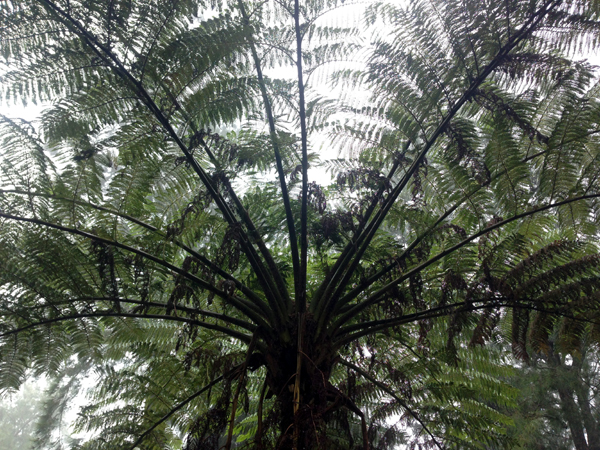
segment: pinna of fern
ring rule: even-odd
[[[596,48],[599,7],[594,2],[553,0],[526,2],[415,1],[405,6],[380,3],[367,8],[365,25],[384,29],[366,50],[359,31],[335,23],[336,1],[208,4],[192,1],[31,0],[5,3],[3,10],[3,98],[48,103],[40,119],[31,123],[2,116],[0,386],[16,389],[29,370],[58,378],[79,376],[66,370],[77,359],[81,373],[95,373],[98,384],[81,415],[80,430],[91,435],[72,448],[232,448],[236,443],[253,448],[392,448],[404,439],[439,448],[467,448],[501,442],[508,419],[490,404],[510,405],[513,393],[502,381],[504,362],[485,362],[494,351],[479,347],[507,331],[516,357],[526,360],[530,352],[543,351],[547,330],[560,328],[562,342],[574,349],[582,335],[598,336],[598,133],[600,122],[597,82],[592,68],[574,50]],[[341,59],[358,57],[368,52],[363,69],[331,71],[333,81],[371,93],[359,108],[348,98],[326,98],[311,82]],[[316,140],[324,127],[341,150],[337,182],[325,188],[310,178],[309,165],[319,165]],[[281,67],[294,68],[295,80],[272,78]],[[417,430],[409,436],[389,420],[397,418]],[[337,111],[330,124],[315,126]]]

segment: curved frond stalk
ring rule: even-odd
[[[89,239],[126,250],[152,261],[191,281],[208,290],[226,301],[242,311],[255,321],[259,325],[264,323],[264,319],[253,310],[248,308],[243,302],[215,287],[211,284],[184,270],[159,258],[141,250],[131,247],[121,243],[100,237],[87,232],[58,225],[36,219],[21,217],[0,213],[0,216],[10,220],[31,223],[81,236]],[[266,305],[260,303],[254,305],[267,315],[269,311]]]
[[[5,193],[14,193],[28,196],[49,198],[88,207],[114,215],[141,226],[175,244],[200,261],[220,276],[235,283],[237,288],[253,302],[262,302],[259,296],[230,274],[224,271],[213,262],[177,239],[168,237],[166,233],[151,225],[127,214],[112,210],[112,209],[79,200],[66,198],[50,194],[17,190],[0,189],[0,194]]]
[[[468,302],[461,302],[442,306],[400,317],[350,325],[340,330],[336,345],[342,346],[363,337],[376,334],[397,326],[435,318],[446,317],[451,314],[481,310],[508,308],[514,308],[551,314],[569,319],[584,324],[599,325],[600,321],[569,313],[571,304],[561,305],[553,308],[536,305],[529,299],[499,297],[490,299],[480,300],[481,304],[477,305],[478,299]],[[592,301],[597,302],[595,297]]]
[[[251,336],[223,326],[188,318],[171,315],[166,315],[104,311],[89,313],[80,313],[75,315],[52,318],[34,323],[12,330],[1,333],[0,338],[18,334],[27,330],[55,323],[74,320],[83,318],[102,317],[121,317],[147,319],[154,319],[170,321],[187,323],[201,327],[217,331],[246,343],[251,342]]]
[[[183,142],[166,117],[143,86],[142,82],[135,79],[112,52],[102,44],[88,31],[65,11],[49,0],[40,0],[51,12],[55,14],[70,28],[85,41],[94,52],[111,66],[118,76],[131,85],[131,89],[135,92],[160,124],[185,155],[186,160],[198,175],[221,211],[224,217],[230,225],[238,222],[223,198],[218,192],[202,167],[198,164],[188,148]],[[244,248],[250,261],[255,267],[255,271],[264,284],[264,291],[275,313],[279,313],[276,317],[280,325],[283,319],[281,312],[281,301],[272,296],[278,292],[272,284],[271,278],[258,257],[249,239],[244,237]]]
[[[365,213],[364,217],[358,228],[352,237],[351,241],[353,245],[348,244],[344,249],[338,258],[330,273],[321,284],[315,295],[314,308],[314,312],[318,315],[322,313],[322,309],[327,305],[322,299],[328,296],[333,288],[332,284],[334,276],[348,264],[353,256],[352,251],[357,248],[358,243],[358,239],[362,234],[372,214],[376,209],[385,191],[385,183],[382,184]],[[391,182],[392,178],[398,169],[400,161],[396,160],[393,165],[387,177],[387,183]],[[407,151],[411,143],[409,140],[404,146],[403,153]],[[419,244],[415,241],[414,246]]]
[[[528,211],[498,222],[474,234],[466,239],[431,258],[410,270],[384,287],[373,293],[365,300],[352,307],[349,311],[340,316],[333,325],[332,330],[336,330],[344,323],[356,316],[357,313],[375,304],[380,300],[382,295],[394,286],[404,281],[414,274],[418,273],[427,267],[476,239],[492,231],[517,220],[533,215],[533,214],[576,202],[600,197],[600,194],[587,195],[580,196],[540,207]],[[346,303],[352,300],[353,299],[347,299]]]
[[[170,309],[174,306],[164,303],[138,300],[126,298],[100,297],[83,297],[81,298],[71,298],[61,303],[53,302],[53,306],[59,306],[76,302],[97,302],[120,303],[134,304],[150,308]],[[256,330],[257,326],[239,319],[211,311],[177,305],[176,308],[177,311],[195,315],[198,315],[215,318],[229,324],[243,328],[251,332]]]
[[[416,420],[421,424],[426,433],[430,435],[438,449],[442,450],[444,449],[432,433],[425,424],[411,408],[399,397],[390,389],[357,366],[349,362],[342,359],[340,362],[343,365],[351,369],[369,381],[373,383],[382,390],[393,398]]]
[[[295,280],[300,272],[300,257],[298,251],[296,228],[293,214],[290,203],[290,199],[283,166],[273,112],[262,71],[262,67],[260,59],[257,52],[253,37],[249,36],[252,55],[267,119],[269,127],[269,132],[271,143],[273,149],[280,186],[285,210],[287,227],[289,236],[290,248],[294,270],[294,275],[295,295],[298,297],[302,289],[299,279]],[[238,0],[239,7],[245,26],[250,27],[250,22],[243,0]]]
[[[340,280],[337,288],[327,303],[335,304],[350,280],[364,253],[393,205],[423,161],[429,151],[457,113],[472,97],[480,86],[514,48],[533,31],[544,17],[561,2],[554,0],[549,0],[530,17],[508,40],[485,68],[481,72],[477,78],[471,82],[468,88],[454,104],[442,121],[431,135],[426,137],[423,148],[403,177],[385,201],[381,208],[366,228],[362,236],[358,238],[355,245],[359,246],[352,262],[344,273],[344,277]],[[320,321],[320,328],[322,328],[329,314],[325,314]],[[330,309],[325,306],[325,310]]]
[[[251,237],[258,247],[270,270],[270,275],[274,278],[280,294],[286,304],[284,309],[289,308],[290,299],[288,291],[280,272],[275,263],[271,254],[257,230],[254,224],[231,185],[230,181],[226,179],[225,182],[228,193],[234,201],[239,216],[248,229]],[[199,131],[184,111],[182,113],[185,119],[190,125],[195,134],[198,138],[199,143],[205,151],[211,161],[218,171],[222,171],[221,165],[211,150]],[[166,86],[161,85],[163,89],[169,96],[175,105],[176,100]]]
[[[204,386],[199,390],[176,405],[166,414],[162,418],[156,422],[148,429],[142,433],[130,448],[130,450],[134,450],[137,446],[143,442],[144,438],[150,434],[155,429],[188,404],[220,382],[224,379],[231,376],[241,368],[239,367],[235,367],[226,374],[224,374],[216,378],[208,384]]]

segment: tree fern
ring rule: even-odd
[[[516,392],[506,382],[513,372],[503,351],[507,338],[515,357],[531,363],[554,345],[564,354],[575,354],[598,336],[598,91],[594,68],[577,55],[597,48],[599,10],[595,2],[545,0],[504,2],[436,1],[368,5],[361,27],[339,25],[343,2],[62,1],[30,0],[2,4],[2,97],[9,102],[41,102],[48,106],[32,123],[2,115],[0,206],[0,387],[16,390],[30,370],[57,380],[40,427],[39,446],[85,449],[332,448],[390,449],[402,445],[448,448],[508,447]],[[75,427],[87,437],[69,443],[56,440],[56,412],[69,402],[71,387],[84,375],[95,381]],[[327,165],[334,181],[327,186],[308,169]]]

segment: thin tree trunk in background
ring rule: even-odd
[[[560,407],[563,412],[571,433],[571,437],[575,446],[576,450],[590,450],[584,431],[584,427],[579,407],[574,399],[573,390],[569,384],[565,379],[565,371],[559,354],[552,353],[548,359],[550,365],[556,381],[556,389],[559,395],[560,401]]]
[[[564,412],[570,430],[574,445],[577,450],[591,450],[586,440],[583,424],[576,404],[574,400],[572,392],[565,388],[558,388],[558,391],[561,403],[561,407]]]
[[[575,392],[580,410],[587,437],[589,450],[600,450],[600,425],[593,415],[590,406],[590,393],[588,388],[584,384],[582,377],[582,369],[583,355],[580,360],[575,359],[573,365],[577,373],[577,375],[574,386]]]

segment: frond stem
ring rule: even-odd
[[[115,210],[91,203],[79,200],[42,193],[17,190],[0,189],[0,194],[5,193],[12,193],[21,195],[42,197],[76,204],[82,206],[86,206],[104,212],[115,215],[136,224],[153,232],[170,241],[196,258],[215,273],[227,280],[233,281],[238,289],[252,301],[262,301],[262,299],[254,292],[237,279],[230,274],[224,271],[212,261],[205,257],[175,238],[168,238],[166,233],[151,225],[134,217]]]
[[[523,302],[531,302],[531,299],[518,299],[503,297],[494,297],[489,300],[477,300],[466,302],[458,302],[436,307],[399,317],[365,322],[346,327],[342,329],[348,332],[353,329],[359,331],[342,337],[338,340],[334,342],[334,346],[339,347],[365,336],[372,335],[392,327],[422,320],[447,316],[452,312],[472,312],[483,309],[496,308],[514,308],[514,307],[553,314],[581,322],[588,323],[595,325],[600,325],[600,322],[584,317],[577,317],[567,312],[570,309],[568,304],[562,305],[554,309],[546,308],[529,303]],[[474,303],[487,302],[479,305]]]
[[[575,202],[595,198],[599,198],[600,194],[589,194],[568,199],[550,204],[521,213],[485,228],[461,241],[457,244],[441,252],[420,264],[394,280],[372,294],[365,300],[357,304],[345,313],[333,324],[331,329],[335,331],[342,325],[350,320],[366,308],[379,302],[383,295],[395,286],[423,270],[427,267],[476,239],[496,229],[522,218],[550,209],[558,207]],[[346,297],[344,303],[350,302],[353,298]],[[343,305],[342,299],[339,306]]]
[[[5,332],[0,334],[0,339],[10,335],[14,335],[30,329],[45,325],[62,322],[64,321],[98,317],[120,317],[146,319],[162,320],[186,323],[208,329],[215,330],[246,343],[250,343],[252,336],[223,326],[184,317],[168,315],[131,313],[111,311],[98,311],[100,312],[82,313],[42,320]]]
[[[101,301],[114,302],[118,302],[138,305],[166,309],[171,307],[168,304],[159,302],[145,301],[127,298],[115,297],[80,297],[76,298],[71,298],[63,302],[58,303],[54,302],[42,307],[57,306],[61,304],[68,304],[79,301],[86,302],[97,302]],[[238,326],[252,332],[256,330],[258,326],[254,324],[223,314],[201,309],[187,307],[182,305],[176,305],[175,309],[179,312],[183,312],[191,314],[197,314],[202,316],[211,317],[233,325]]]
[[[340,363],[353,370],[366,379],[370,381],[389,395],[395,400],[416,420],[420,423],[423,428],[430,436],[436,445],[440,450],[444,450],[444,448],[437,440],[433,434],[421,419],[401,398],[396,395],[394,391],[357,366],[343,359],[340,359]]]
[[[328,302],[335,304],[352,277],[370,243],[393,205],[423,161],[429,151],[457,113],[468,100],[475,94],[477,89],[498,66],[503,60],[528,34],[532,32],[545,15],[555,6],[559,4],[561,0],[548,0],[539,10],[532,14],[521,28],[513,34],[507,43],[503,46],[475,80],[471,82],[468,88],[450,110],[429,138],[426,139],[423,148],[392,192],[384,202],[380,209],[359,238],[360,247],[356,252],[353,260]],[[326,310],[324,316],[320,320],[320,331],[329,317]]]
[[[196,173],[211,195],[228,224],[232,225],[237,223],[235,216],[220,193],[216,189],[207,173],[196,161],[188,148],[183,142],[176,132],[167,118],[153,100],[150,95],[140,82],[126,69],[116,55],[87,30],[76,20],[50,0],[37,0],[41,3],[61,20],[66,21],[66,25],[76,34],[80,36],[99,57],[107,62],[120,78],[130,85],[167,133],[185,155],[187,161]],[[256,257],[255,252],[243,230],[242,246],[250,263],[253,267],[268,299],[276,306],[277,300],[272,298],[273,290],[269,284],[268,276],[261,267],[262,263]],[[273,312],[269,315],[274,318]],[[276,321],[275,325],[281,324]]]
[[[275,291],[281,302],[290,303],[289,294],[286,285],[276,264],[262,237],[250,217],[233,188],[229,179],[224,177],[227,190],[233,201],[240,217],[245,224],[251,236],[258,247],[270,270],[270,275],[274,276],[274,281],[280,292]],[[211,149],[203,137],[200,137],[198,141],[217,170],[221,170],[221,165]],[[193,132],[197,134],[198,130],[194,123],[183,109],[179,108],[179,110],[185,120],[190,126]],[[174,105],[179,105],[176,98],[166,85],[161,80],[161,86]],[[258,257],[256,256],[257,261],[262,265]],[[262,267],[263,271],[267,271]],[[264,276],[268,276],[266,272]]]
[[[233,375],[241,366],[236,366],[225,374],[218,377],[184,400],[175,406],[165,415],[151,427],[141,434],[135,442],[130,448],[130,450],[134,450],[143,440],[144,438],[160,425],[170,418],[174,414],[196,398],[223,380]]]
[[[297,299],[302,288],[299,282],[298,274],[300,273],[300,261],[295,223],[291,207],[290,199],[283,166],[283,162],[280,151],[279,142],[275,125],[275,121],[272,110],[271,102],[268,95],[260,61],[252,34],[250,34],[249,40],[252,56],[257,74],[258,82],[262,97],[268,122],[271,144],[273,148],[280,185],[282,193],[282,198],[286,215],[286,221],[288,229],[293,267],[294,277],[295,294]],[[250,20],[242,0],[238,0],[238,5],[243,19],[246,26],[250,27]]]
[[[335,285],[343,275],[344,269],[350,261],[356,249],[365,226],[378,205],[379,200],[385,191],[385,183],[382,183],[376,194],[372,200],[364,215],[363,219],[354,233],[350,241],[345,247],[326,277],[317,290],[314,297],[315,301],[313,311],[317,317],[320,317],[327,303],[327,299],[332,290],[334,289]],[[386,181],[390,182],[400,164],[397,158],[389,171]],[[407,141],[403,147],[403,153],[406,152],[411,142]]]
[[[16,216],[0,212],[0,216],[10,220],[32,223],[38,225],[77,235],[134,253],[152,261],[192,281],[201,287],[213,293],[245,314],[259,325],[265,325],[264,318],[255,311],[246,305],[237,297],[228,295],[223,291],[202,279],[172,264],[144,251],[121,243],[116,241],[100,237],[90,233],[76,229],[62,226],[48,222],[33,218],[28,218]],[[267,315],[271,312],[266,304],[261,299],[260,303],[252,303]]]
[[[302,38],[300,24],[300,13],[299,0],[294,0],[294,24],[296,39],[296,54],[297,78],[299,101],[299,115],[301,132],[302,172],[301,223],[301,230],[300,243],[301,247],[300,262],[300,292],[297,292],[296,303],[296,312],[300,314],[304,313],[306,308],[306,290],[308,259],[308,160],[306,115],[305,102],[305,89],[303,77],[302,54]]]

